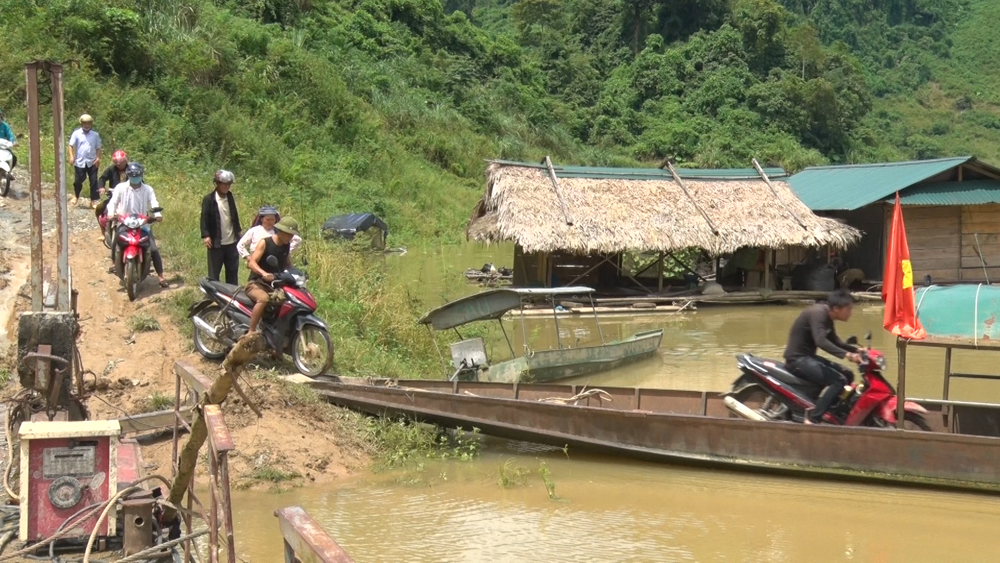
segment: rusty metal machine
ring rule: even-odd
[[[24,474],[20,481],[20,493],[21,503],[19,537],[21,541],[38,541],[53,535],[61,529],[66,521],[82,510],[109,501],[117,492],[117,455],[118,439],[121,429],[116,420],[69,422],[24,422],[19,431],[22,470]],[[87,537],[97,524],[98,515],[94,514],[72,527],[77,537]],[[105,537],[114,535],[116,528],[116,511],[111,511],[108,518],[102,522],[98,535]]]
[[[68,255],[68,238],[66,180],[63,165],[66,145],[64,136],[62,66],[54,63],[36,61],[26,65],[26,86],[28,115],[31,218],[30,224],[31,276],[31,310],[21,314],[18,320],[18,378],[24,390],[19,397],[21,404],[29,406],[17,413],[23,421],[34,419],[45,420],[86,420],[88,415],[82,399],[84,393],[80,363],[76,348],[79,326],[75,309],[75,293],[72,289]],[[55,162],[53,173],[55,187],[48,203],[55,210],[56,252],[57,256],[55,273],[44,263],[43,208],[46,199],[42,184],[39,108],[39,75],[49,78],[50,83]]]

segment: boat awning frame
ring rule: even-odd
[[[543,301],[554,296],[588,295],[594,292],[593,288],[582,286],[571,286],[558,288],[500,288],[479,293],[450,302],[427,313],[418,320],[419,324],[430,325],[436,330],[446,330],[474,322],[499,319],[512,310],[521,307],[523,303]]]

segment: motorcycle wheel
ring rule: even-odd
[[[140,275],[138,261],[132,260],[125,267],[125,277],[124,281],[128,297],[130,301],[134,301],[137,297],[138,293],[138,288],[140,281]]]
[[[292,343],[292,359],[297,370],[302,374],[309,377],[314,377],[324,374],[331,365],[334,351],[329,335],[325,329],[312,325],[306,325],[300,332],[296,333]]]
[[[3,179],[0,183],[0,196],[6,197],[9,192],[11,184],[11,175],[5,175]]]
[[[194,329],[194,345],[196,350],[204,357],[211,360],[219,360],[225,358],[231,348],[195,326]],[[221,326],[220,319],[221,313],[221,308],[216,305],[212,305],[198,312],[196,316],[212,326],[217,327]]]
[[[732,396],[747,407],[757,412],[766,418],[773,420],[787,420],[788,409],[775,410],[781,408],[781,403],[757,384],[753,384],[745,387]],[[730,410],[729,418],[743,418]],[[777,412],[781,412],[780,416]]]
[[[931,431],[931,428],[924,418],[919,413],[904,412],[904,430],[918,431]]]

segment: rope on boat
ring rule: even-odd
[[[568,398],[559,397],[555,397],[539,399],[538,401],[548,403],[570,405],[568,404],[577,405],[579,401],[595,397],[602,403],[605,401],[612,402],[612,396],[604,390],[598,388],[588,389]]]

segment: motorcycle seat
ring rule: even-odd
[[[231,297],[236,295],[236,301],[241,304],[250,308],[254,307],[255,303],[253,301],[240,286],[212,280],[202,280],[202,284],[215,291],[221,294]]]
[[[787,384],[792,385],[806,387],[819,387],[814,383],[796,376],[788,371],[784,363],[773,360],[763,359],[756,359],[760,365],[766,372],[769,375]]]

